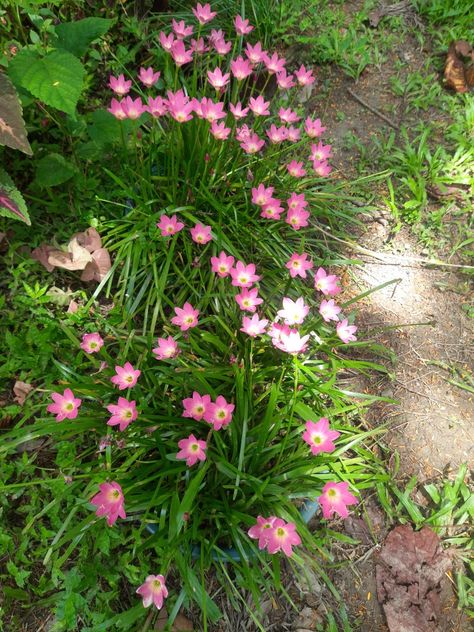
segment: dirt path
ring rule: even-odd
[[[397,356],[396,364],[386,363],[391,378],[375,378],[364,386],[369,392],[392,398],[398,403],[375,405],[369,415],[373,424],[386,424],[388,431],[383,441],[400,456],[399,481],[416,475],[418,481],[431,480],[454,473],[462,462],[474,466],[474,394],[452,382],[463,383],[463,371],[472,376],[474,369],[474,322],[461,307],[466,295],[465,280],[453,272],[440,268],[430,269],[409,259],[428,257],[408,229],[404,228],[395,237],[391,232],[390,216],[384,212],[383,196],[387,194],[386,182],[374,183],[371,191],[380,210],[380,215],[368,218],[357,240],[358,244],[387,257],[385,261],[351,252],[351,256],[364,260],[351,270],[353,295],[398,278],[396,283],[372,294],[358,306],[358,323],[363,335],[391,349]],[[322,69],[321,86],[330,86],[323,95],[315,95],[308,109],[321,117],[327,128],[339,177],[348,179],[357,177],[355,153],[347,151],[347,136],[352,135],[368,148],[374,137],[392,131],[385,121],[349,95],[348,88],[398,125],[402,121],[409,126],[411,122],[404,101],[391,93],[389,79],[395,71],[393,59],[379,68],[369,67],[356,83],[335,67]],[[377,542],[369,541],[357,552],[346,552],[351,564],[337,573],[334,579],[348,606],[354,629],[363,632],[387,632],[388,628],[377,598],[375,563],[387,530],[383,515],[377,508],[367,507],[373,524],[378,522]],[[430,630],[438,632],[462,632],[472,629],[467,619],[457,611],[454,592],[447,581],[442,594],[443,603],[442,618]],[[419,69],[425,60],[406,40],[393,55],[406,61],[406,72]],[[426,117],[442,116],[437,112],[427,112]],[[350,536],[351,525],[345,525]]]
[[[462,311],[460,294],[455,293],[461,281],[454,273],[430,269],[409,261],[409,257],[424,257],[407,230],[402,230],[390,243],[387,253],[398,255],[402,265],[396,265],[370,260],[357,268],[354,277],[354,285],[361,290],[375,287],[387,281],[399,279],[396,283],[372,294],[360,312],[363,328],[379,342],[386,345],[398,355],[392,381],[374,385],[378,393],[394,398],[398,403],[382,412],[389,427],[388,441],[390,446],[400,454],[402,473],[417,476],[419,480],[430,479],[457,469],[462,462],[474,463],[474,396],[452,382],[462,383],[462,373],[472,371],[474,367],[473,321]],[[382,248],[389,229],[376,223],[371,225],[363,239],[376,252]]]

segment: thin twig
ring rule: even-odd
[[[389,118],[374,107],[369,104],[349,88],[347,88],[347,92],[358,102],[364,107],[383,120],[394,129],[398,131],[398,126]]]

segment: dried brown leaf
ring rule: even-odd
[[[99,234],[95,228],[91,227],[85,231],[77,233],[73,235],[72,239],[76,239],[78,244],[87,250],[92,253],[102,247],[102,243],[101,238]]]
[[[44,266],[49,273],[54,269],[54,265],[50,264],[48,260],[50,253],[54,252],[56,249],[48,244],[42,243],[41,245],[33,250],[31,254],[31,257],[36,260]]]
[[[72,271],[85,269],[88,263],[92,261],[92,255],[87,249],[80,246],[76,238],[73,238],[68,245],[68,253],[61,250],[55,250],[49,254],[48,261],[50,265],[66,269]]]
[[[81,280],[86,281],[95,281],[99,282],[103,280],[111,267],[111,260],[108,252],[106,248],[101,248],[92,253],[92,261],[88,263],[81,276]]]
[[[387,538],[380,554],[380,563],[376,567],[376,575],[378,599],[382,604],[390,632],[435,632],[439,630],[437,623],[440,612],[440,602],[441,584],[445,574],[451,566],[451,560],[448,554],[443,550],[439,536],[426,526],[416,533],[410,525],[400,525],[391,531]]]
[[[466,75],[466,70],[468,70],[461,59],[461,57],[472,55],[472,47],[468,42],[461,40],[450,43],[446,60],[444,72],[444,76],[447,86],[459,93],[465,93],[469,91],[469,86]],[[469,76],[471,71],[469,69]]]
[[[21,407],[25,401],[27,396],[34,387],[30,384],[26,383],[22,381],[17,380],[13,387],[13,391],[15,395],[14,399]]]

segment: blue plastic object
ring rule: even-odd
[[[239,562],[242,558],[241,554],[233,547],[221,549],[222,552],[212,551],[212,559],[215,561],[220,561],[224,562],[231,560]],[[301,516],[305,523],[308,523],[314,516],[318,510],[319,504],[317,501],[306,500],[300,510]],[[194,545],[191,551],[192,560],[199,559],[201,554],[200,546]],[[157,532],[157,524],[148,524],[146,527],[149,532],[153,534]],[[245,558],[248,559],[253,559],[256,554],[251,554]]]

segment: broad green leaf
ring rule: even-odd
[[[114,20],[96,17],[89,17],[78,21],[62,23],[56,26],[55,30],[58,37],[57,47],[65,50],[71,53],[77,57],[81,57],[86,53],[87,49],[92,42],[107,32],[113,23]]]
[[[74,116],[76,106],[82,90],[85,70],[80,61],[73,55],[65,51],[53,51],[42,57],[35,51],[23,49],[12,59],[8,69],[9,75],[15,85],[23,87],[46,104]]]
[[[20,192],[16,187],[7,172],[0,168],[0,216],[11,217],[9,218],[19,219],[28,225],[32,225],[28,213],[26,204]]]
[[[56,186],[65,182],[75,175],[75,167],[61,155],[56,153],[52,153],[44,157],[37,163],[36,178],[36,182],[42,187]]]
[[[25,126],[22,116],[22,107],[14,86],[6,75],[0,73],[0,144],[19,150],[29,155],[33,154],[27,138]]]

